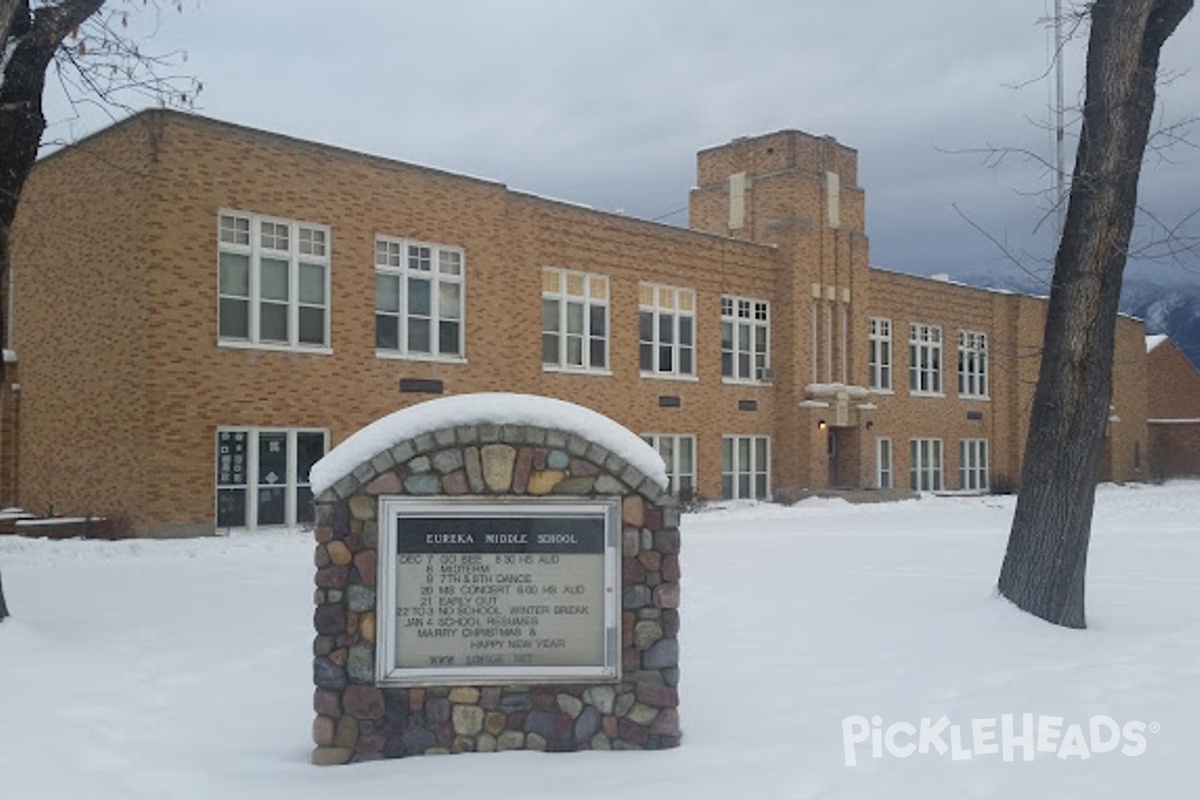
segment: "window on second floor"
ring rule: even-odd
[[[548,267],[543,270],[542,313],[542,360],[544,369],[580,371],[608,372],[609,326],[609,284],[607,276]]]
[[[910,325],[909,347],[910,351],[910,391],[919,394],[942,394],[942,332],[940,327],[915,323]]]
[[[985,332],[959,330],[958,336],[958,390],[961,397],[987,398],[989,393],[988,368],[988,338]]]
[[[892,390],[892,357],[891,320],[886,318],[870,318],[869,325],[868,348],[869,388],[884,391]]]
[[[464,355],[464,301],[465,256],[461,249],[443,245],[422,243],[380,236],[376,240],[376,261],[375,342],[377,353],[382,355],[393,354],[422,359],[461,359]]]
[[[694,376],[696,372],[695,359],[695,295],[693,290],[645,283],[639,286],[639,367],[643,375],[664,376]]]
[[[765,301],[724,295],[721,299],[722,378],[739,381],[767,381],[771,380],[769,344],[769,304]]]
[[[330,278],[329,227],[230,211],[219,213],[218,244],[218,335],[220,344],[273,348],[324,349],[329,347],[329,284]]]

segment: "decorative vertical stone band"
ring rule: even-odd
[[[677,746],[681,739],[678,710],[680,600],[679,519],[676,503],[660,486],[620,456],[575,434],[533,426],[465,425],[428,432],[403,441],[356,468],[317,497],[315,613],[313,763],[329,764],[436,753],[509,750],[659,749]],[[621,498],[620,588],[621,677],[610,681],[508,685],[427,685],[396,688],[376,685],[377,573],[381,522],[377,517],[380,496],[518,498],[527,501],[538,497]]]

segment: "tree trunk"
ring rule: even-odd
[[[1155,84],[1161,47],[1193,6],[1193,0],[1098,0],[1092,5],[1082,126],[1065,224],[1056,259],[1039,375],[1024,454],[1018,502],[999,579],[999,592],[1020,608],[1053,623],[1074,628],[1085,628],[1084,588],[1094,498],[1112,391],[1112,366],[1118,302],[1137,201],[1137,185],[1155,103]]]
[[[65,38],[102,7],[106,0],[65,0],[31,10],[28,0],[9,0],[0,4],[0,52],[5,55],[0,72],[0,285],[6,284],[8,279],[10,233],[23,187],[35,162],[45,125],[42,107],[46,70]],[[8,347],[4,304],[0,302],[0,347]],[[0,621],[9,615],[0,581]],[[5,361],[0,357],[0,382],[4,381]]]
[[[5,599],[3,589],[2,576],[0,576],[0,622],[2,622],[5,618],[9,616],[9,611]]]

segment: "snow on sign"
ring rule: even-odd
[[[380,584],[384,617],[376,659],[380,685],[401,685],[447,680],[474,682],[565,681],[616,677],[619,657],[616,542],[620,516],[619,501],[541,500],[535,503],[501,503],[477,500],[386,497],[380,499]]]

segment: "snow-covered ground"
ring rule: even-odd
[[[142,798],[293,800],[330,797],[651,798],[1042,798],[1192,797],[1200,783],[1200,482],[1179,482],[1160,487],[1101,487],[1089,567],[1087,632],[1060,630],[1017,612],[993,593],[1013,507],[1013,498],[931,498],[895,504],[856,506],[816,499],[793,506],[742,505],[685,517],[681,709],[684,746],[660,753],[513,753],[416,758],[332,768],[310,767],[312,544],[305,533],[271,533],[192,541],[61,542],[0,537],[4,587],[16,617],[0,625],[0,798],[11,800]],[[925,718],[927,752],[900,757],[906,746],[919,744]],[[880,759],[872,756],[872,730],[880,734]],[[1013,735],[1003,736],[1004,715],[1013,715]]]

